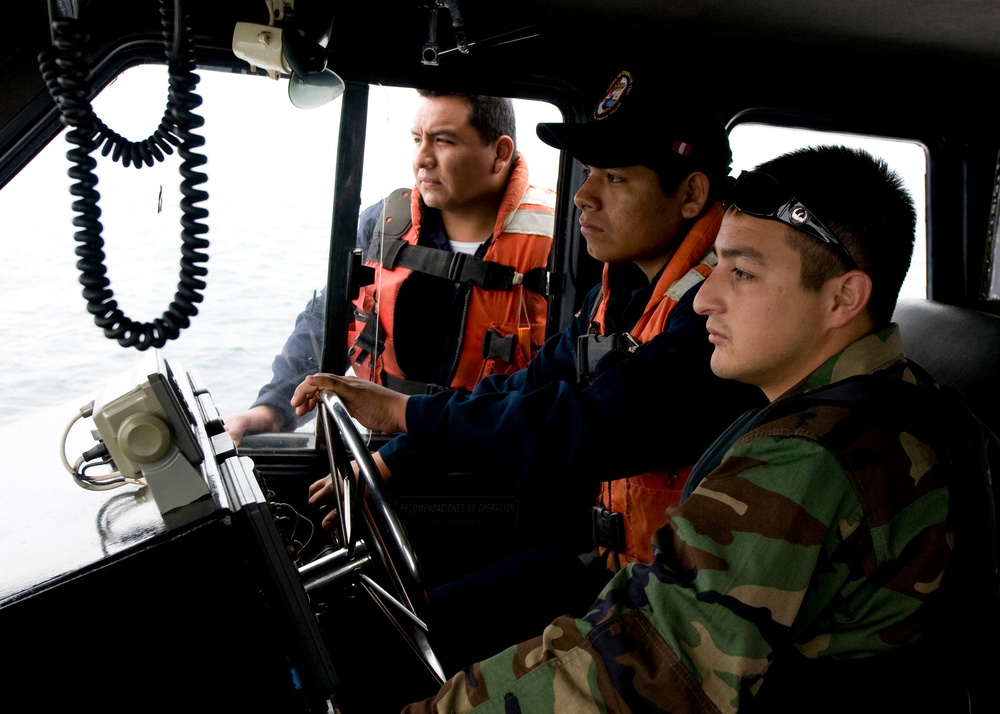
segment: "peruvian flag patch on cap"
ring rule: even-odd
[[[673,152],[679,154],[683,156],[688,156],[691,154],[692,148],[690,144],[684,142],[679,140],[675,140],[672,149]]]

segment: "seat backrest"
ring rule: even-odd
[[[965,397],[973,411],[995,433],[1000,435],[1000,317],[969,308],[964,308],[924,299],[899,300],[893,319],[900,325],[905,354],[926,370],[940,383],[955,388]]]
[[[913,299],[899,302],[893,318],[900,326],[905,354],[930,373],[940,384],[950,386],[962,394],[974,414],[996,434],[1000,434],[1000,317],[979,311],[930,301]],[[950,631],[969,630],[985,641],[994,637],[998,629],[998,562],[997,523],[1000,518],[1000,497],[998,479],[969,485],[973,488],[966,493],[966,524],[972,524],[973,551],[967,551],[964,557],[971,562],[987,562],[989,570],[977,573],[970,571],[961,589],[963,606],[971,608],[972,626],[960,616]],[[968,687],[972,712],[998,711],[1000,700],[993,685],[1000,667],[1000,658],[993,647],[988,659],[980,657],[974,661],[980,673]],[[954,426],[971,438],[967,454],[972,458],[987,455],[975,447],[975,437],[983,431],[973,427],[971,419]],[[983,597],[976,606],[967,598],[970,586]],[[995,474],[998,455],[994,447],[988,457]],[[982,519],[975,516],[977,504],[989,504]],[[976,645],[960,639],[958,649],[973,649]],[[982,588],[969,584],[982,582]]]

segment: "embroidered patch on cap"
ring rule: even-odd
[[[690,156],[692,149],[691,145],[685,142],[676,139],[673,145],[672,151],[683,156]]]
[[[631,73],[627,71],[622,71],[615,78],[605,95],[598,104],[594,112],[594,119],[601,120],[606,118],[612,114],[619,108],[621,100],[631,91],[634,83]]]

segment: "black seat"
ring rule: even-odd
[[[1000,317],[969,308],[964,308],[924,299],[899,300],[893,319],[900,324],[905,354],[930,373],[938,382],[955,388],[965,397],[974,413],[996,434],[1000,434],[1000,332]]]
[[[979,311],[926,300],[900,300],[894,315],[894,321],[900,324],[905,354],[930,373],[940,384],[950,386],[962,394],[974,414],[996,434],[1000,434],[1000,378],[997,368],[1000,363],[1000,317]],[[971,644],[960,645],[958,649],[977,648],[984,641],[989,651],[988,658],[976,655],[977,674],[968,689],[972,712],[997,711],[998,697],[993,687],[1000,664],[991,641],[998,629],[997,582],[998,558],[997,528],[999,499],[997,479],[972,492],[973,502],[988,502],[986,512],[964,520],[986,528],[972,527],[973,551],[965,556],[972,562],[987,562],[989,570],[980,581],[972,579],[966,583],[981,582],[982,586],[969,585],[972,590],[983,593],[977,608],[968,597],[969,589],[965,587],[954,608],[956,612],[967,606],[974,612],[971,623],[959,616],[951,630],[970,629]],[[997,454],[993,453],[989,461],[996,473]],[[967,512],[976,512],[974,504]]]

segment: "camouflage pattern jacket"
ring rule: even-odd
[[[924,373],[905,359],[897,327],[893,326],[861,339],[831,359],[770,407],[802,395],[818,395],[831,384],[866,375],[880,383],[910,385],[917,398],[904,406],[889,400],[848,406],[817,401],[759,424],[735,440],[688,498],[668,512],[668,522],[655,534],[656,556],[652,565],[632,564],[618,573],[583,619],[559,618],[538,637],[464,670],[447,682],[437,696],[405,711],[450,712],[736,712],[762,690],[772,662],[793,656],[808,661],[883,661],[920,640],[951,553],[948,528],[950,463],[929,415],[941,394]],[[828,692],[817,691],[798,710],[814,711]]]

